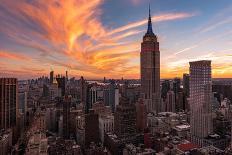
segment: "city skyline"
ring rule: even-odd
[[[41,155],[67,154],[78,155],[181,155],[185,154],[194,155],[232,155],[232,67],[230,47],[231,41],[231,27],[232,17],[229,13],[232,6],[223,0],[219,3],[210,3],[206,1],[183,2],[176,0],[153,0],[93,0],[89,1],[85,0],[2,0],[0,4],[0,129],[0,155],[10,154]],[[146,18],[142,16],[147,9]]]
[[[104,77],[111,78],[132,78],[139,79],[140,74],[139,69],[140,64],[139,61],[140,45],[141,39],[146,29],[149,2],[150,2],[154,33],[157,34],[160,43],[161,61],[161,78],[182,77],[183,72],[188,72],[188,62],[203,59],[208,59],[212,60],[212,74],[213,78],[227,78],[232,77],[231,33],[232,18],[231,13],[232,7],[231,3],[225,0],[221,1],[197,1],[191,2],[148,0],[107,1],[99,0],[88,1],[83,0],[55,1],[22,1],[4,0],[0,5],[1,10],[0,13],[0,71],[3,76],[12,76],[22,79],[32,78],[48,74],[49,71],[53,69],[57,73],[61,73],[65,74],[65,70],[68,70],[71,76],[84,76],[90,79],[99,79]]]

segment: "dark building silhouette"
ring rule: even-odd
[[[86,95],[87,84],[82,75],[80,79],[79,78],[80,92],[80,96],[81,102],[85,103],[86,101],[86,97],[87,93]]]
[[[141,64],[141,96],[144,100],[145,103],[147,107],[148,112],[149,112],[153,111],[157,113],[161,110],[160,87],[160,58],[159,43],[157,39],[157,36],[153,33],[150,13],[150,9],[149,10],[148,26],[147,31],[143,38],[143,42],[141,44],[140,62]]]
[[[92,85],[88,84],[85,79],[81,76],[80,80],[79,78],[80,93],[80,97],[81,103],[85,106],[83,107],[86,114],[87,114],[92,107],[90,93]]]
[[[0,129],[7,129],[16,126],[17,115],[18,105],[18,82],[16,78],[0,78]]]
[[[180,78],[174,78],[173,83],[173,90],[176,95],[180,90],[180,86],[181,82]]]
[[[146,129],[147,125],[147,116],[146,109],[146,105],[144,104],[142,99],[138,99],[140,100],[136,103],[136,117],[137,115],[136,120],[137,130],[140,132],[142,132]]]
[[[232,90],[232,81],[231,83],[229,82],[224,81],[218,82],[214,81],[216,82],[213,82],[212,89],[213,92],[216,92],[223,95],[223,97],[225,97],[229,99],[231,102],[232,100],[232,92],[231,94]]]
[[[51,71],[50,74],[50,84],[52,84],[54,79],[54,71]]]
[[[107,88],[105,88],[103,93],[104,99],[104,103],[106,106],[110,106],[113,113],[115,111],[116,93],[117,90],[118,92],[117,87],[115,83],[116,82],[112,80],[110,84],[109,84]]]
[[[90,92],[91,90],[92,85],[87,84],[86,88],[87,86],[86,91],[86,100],[84,108],[85,108],[85,113],[89,113],[90,109],[92,109],[91,98]]]
[[[65,96],[63,100],[63,138],[65,139],[69,139],[70,137],[70,120],[71,122],[70,117],[70,112],[71,100],[71,96]]]
[[[44,84],[43,87],[43,97],[48,97],[49,95],[49,90],[48,86]]]
[[[7,130],[8,129],[12,129],[13,133],[12,138],[12,144],[14,145],[17,141],[19,137],[19,128],[20,130],[19,123],[19,118],[20,118],[18,114],[18,82],[16,78],[0,78],[0,130],[3,129]]]
[[[161,97],[164,99],[166,99],[167,93],[170,89],[170,84],[169,80],[164,80],[161,85],[162,85],[161,90]]]
[[[61,91],[61,95],[64,96],[65,95],[65,91],[66,89],[65,85],[66,81],[65,83],[66,80],[64,76],[58,75],[56,78],[58,86],[58,87]]]
[[[187,73],[183,74],[183,91],[186,96],[189,97],[189,74],[185,74]]]
[[[183,110],[189,110],[189,107],[188,100],[190,92],[189,83],[189,74],[183,74],[183,98],[184,96],[183,102],[183,106],[184,104]]]
[[[124,137],[132,136],[136,134],[136,109],[135,104],[130,104],[129,99],[125,97],[121,97],[120,100],[119,105],[117,105],[115,113],[114,124],[115,130],[115,134],[119,137],[121,138]]]
[[[173,90],[175,97],[175,102],[176,106],[175,104],[176,110],[177,111],[179,111],[178,94],[180,91],[180,86],[181,82],[180,78],[174,78],[173,83]]]
[[[99,117],[97,113],[95,113],[93,109],[90,109],[88,114],[85,115],[85,146],[88,147],[90,146],[91,142],[94,142],[96,144],[100,142],[99,131],[99,121],[98,117]]]
[[[104,138],[105,138],[104,142],[107,147],[111,152],[111,153],[115,155],[119,155],[123,154],[123,149],[125,146],[125,144],[131,143],[137,145],[143,142],[143,134],[138,134],[136,130],[136,108],[134,103],[130,103],[129,99],[125,97],[121,97],[120,100],[119,105],[116,106],[116,109],[114,115],[114,133],[106,133]]]
[[[66,71],[65,77],[66,79],[66,83],[69,79],[68,78],[68,71]]]

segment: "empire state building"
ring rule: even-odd
[[[143,38],[143,42],[141,44],[140,61],[141,85],[141,98],[143,98],[144,102],[145,103],[147,108],[147,112],[153,112],[157,113],[161,111],[160,87],[160,59],[159,42],[157,41],[157,37],[153,32],[152,28],[152,24],[150,12],[150,8],[149,6],[149,11],[148,26],[147,31]]]

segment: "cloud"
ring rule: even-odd
[[[142,0],[129,0],[131,1],[133,5],[138,5],[142,3],[144,1]]]
[[[232,75],[231,69],[232,67],[232,54],[225,54],[227,53],[231,53],[232,51],[232,49],[227,49],[222,51],[208,52],[208,54],[199,56],[194,58],[187,58],[179,59],[175,61],[169,62],[164,65],[161,66],[162,70],[161,71],[161,75],[164,77],[172,77],[177,76],[181,77],[183,72],[188,72],[188,70],[189,62],[193,61],[204,60],[211,60],[212,62],[212,67],[213,77],[225,77],[231,77]],[[226,53],[224,54],[219,54],[221,53]]]
[[[202,26],[197,28],[197,32],[201,33],[212,32],[212,30],[214,30],[226,25],[228,25],[229,28],[232,22],[232,15],[231,17],[232,11],[231,12],[232,8],[232,5],[228,5],[216,14],[212,16],[212,18],[207,20],[206,24]]]
[[[69,68],[75,73],[81,74],[94,77],[104,76],[111,77],[126,76],[130,77],[134,76],[138,77],[139,71],[139,66],[131,63],[131,61],[139,58],[140,42],[136,41],[124,41],[128,38],[139,34],[144,31],[139,30],[141,26],[147,24],[147,19],[141,20],[113,29],[104,26],[101,20],[101,4],[105,1],[101,0],[48,0],[31,1],[25,0],[16,1],[14,0],[3,0],[0,4],[0,33],[3,33],[19,45],[31,53],[31,55],[36,55],[36,65],[58,66],[58,68]],[[152,17],[154,22],[159,22],[175,20],[187,18],[194,16],[196,14],[188,13],[165,13],[158,15]],[[16,60],[22,59],[25,57],[20,54],[13,55],[4,56]],[[35,67],[34,72],[40,72],[40,69]],[[21,67],[21,71],[25,71],[25,67]]]
[[[200,33],[204,33],[210,31],[211,31],[223,25],[227,24],[232,23],[232,17],[225,19],[218,22],[216,22],[207,26],[207,27],[202,28],[200,31]]]
[[[0,50],[0,59],[7,59],[18,60],[22,61],[26,60],[30,60],[32,59],[28,57],[21,54],[17,54],[6,51],[4,51]]]
[[[225,37],[229,35],[231,35],[232,31],[231,31],[224,33],[211,37],[204,39],[194,44],[184,48],[185,49],[182,49],[176,52],[171,55],[170,54],[167,58],[166,56],[166,59],[172,58],[175,58],[176,56],[185,52],[190,51],[194,49],[203,45],[205,45],[205,44],[220,38]]]
[[[195,15],[194,13],[166,13],[164,14],[152,16],[152,21],[155,22],[161,22],[165,21],[174,20],[180,19],[187,18],[191,17]],[[130,23],[128,24],[115,29],[108,33],[108,35],[112,35],[113,34],[118,33],[131,29],[139,27],[144,25],[147,24],[147,19],[143,19],[145,20],[141,20],[136,22]]]

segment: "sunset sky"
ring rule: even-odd
[[[148,9],[149,1],[151,4],[151,10],[153,25],[153,30],[159,39],[161,56],[161,78],[181,77],[184,72],[188,72],[189,61],[204,59],[208,59],[212,60],[213,78],[227,78],[232,77],[232,0],[0,0],[0,76],[12,76],[22,79],[32,78],[48,74],[53,69],[56,73],[64,74],[67,69],[71,75],[76,77],[83,76],[90,79],[97,79],[105,77],[110,78],[140,78],[140,60],[139,62],[140,45],[144,34],[147,28]]]

